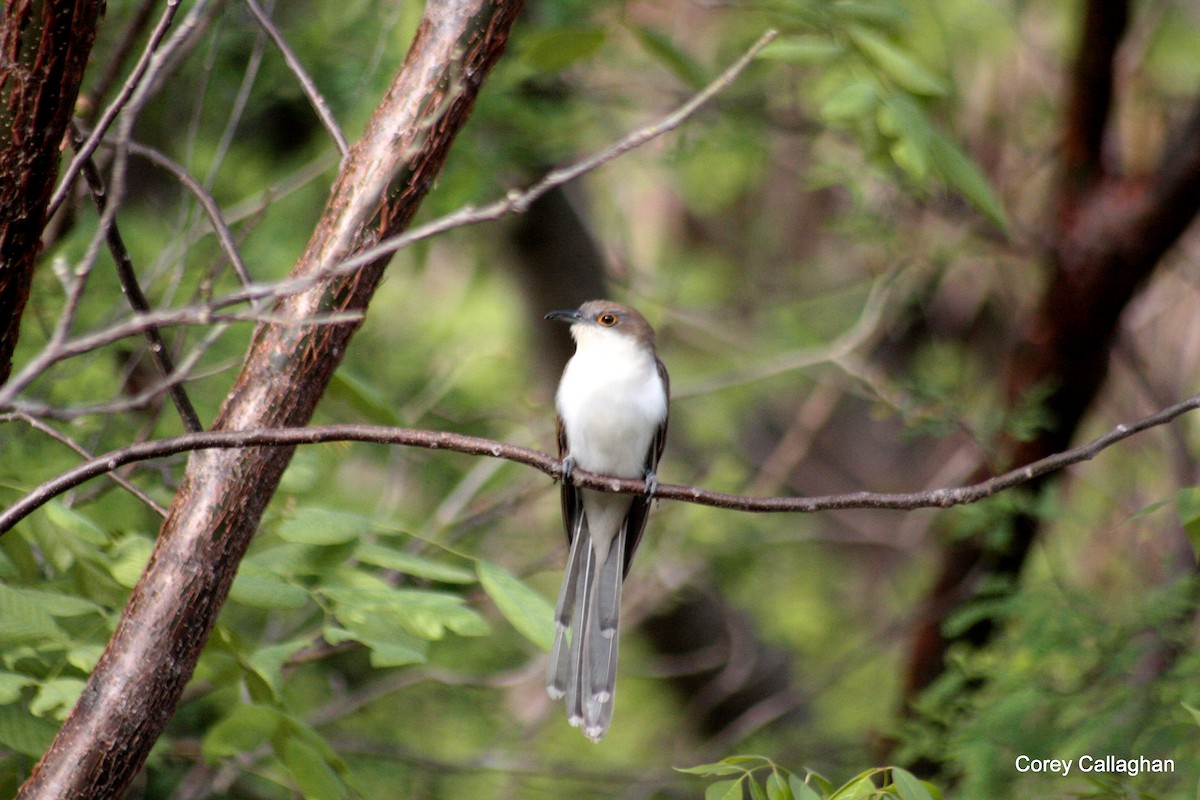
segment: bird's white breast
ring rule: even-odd
[[[569,452],[581,469],[625,477],[642,477],[646,458],[656,430],[667,416],[667,399],[653,353],[632,339],[614,332],[585,330],[577,339],[577,352],[567,364],[557,394],[557,409],[565,428]]]

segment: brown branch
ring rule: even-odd
[[[87,139],[81,145],[63,173],[62,178],[49,203],[49,214],[53,213],[66,198],[74,181],[85,160],[92,156],[105,133],[132,96],[147,72],[154,69],[155,58],[172,24],[179,5],[179,0],[167,0],[163,13],[151,34],[145,50],[115,100],[101,115]]]
[[[292,447],[253,447],[193,454],[147,565],[108,645],[59,733],[18,796],[25,800],[69,797],[108,798],[122,797],[175,710],[228,592],[238,565],[291,457]],[[292,272],[293,278],[321,273],[406,227],[439,172],[451,145],[469,115],[482,82],[502,52],[522,0],[429,0],[403,65],[344,165],[311,240]],[[309,326],[294,324],[309,318],[364,312],[389,260],[380,257],[352,273],[324,279],[308,291],[281,300],[272,313],[281,321],[258,326],[241,371],[213,427],[227,432],[255,428],[296,427],[306,425],[360,323]]]
[[[149,313],[152,309],[141,287],[129,253],[114,217],[109,221],[105,236],[117,273],[122,290],[133,310],[139,313]],[[182,382],[174,382],[168,386],[168,392],[186,431],[195,432],[203,430],[203,426]],[[162,376],[171,376],[175,371],[173,360],[161,332],[158,327],[148,326],[144,333],[150,353]],[[107,205],[106,193],[102,179],[93,159],[88,157],[82,160],[81,172],[84,177],[97,210],[103,218]],[[82,137],[78,129],[71,125],[71,139],[77,152],[82,145]]]
[[[33,416],[23,413],[17,413],[0,416],[0,422],[18,420],[69,448],[79,455],[89,459],[95,459],[94,454],[90,452],[73,439]],[[121,476],[114,473],[109,475],[110,480],[120,486],[152,509],[160,516],[165,517],[167,512],[160,504],[140,489]]]
[[[1063,174],[1060,188],[1064,193],[1060,200],[1061,206],[1068,209],[1079,194],[1096,183],[1104,175],[1103,148],[1112,102],[1116,52],[1127,27],[1129,11],[1127,0],[1091,0],[1085,7],[1079,53],[1068,84],[1060,161]]]
[[[298,58],[269,16],[255,0],[244,0],[252,14],[280,52],[288,67],[296,78],[314,111],[336,144],[339,152],[343,159],[348,156],[349,146],[345,136],[323,97],[312,79],[303,68]]]
[[[370,425],[346,424],[313,427],[202,432],[134,444],[93,458],[39,486],[0,513],[0,536],[53,497],[127,464],[190,451],[263,447],[294,447],[298,445],[351,441],[415,447],[498,458],[529,466],[559,480],[562,474],[561,459],[537,450],[492,439],[449,432]],[[1105,434],[1086,443],[982,481],[964,486],[905,493],[860,492],[810,497],[761,497],[718,492],[687,485],[659,484],[654,497],[743,512],[796,513],[867,508],[890,510],[911,510],[921,508],[943,508],[974,503],[1078,463],[1090,460],[1117,443],[1146,430],[1170,423],[1182,415],[1200,407],[1200,393],[1132,423],[1118,425]],[[575,468],[571,481],[581,487],[617,493],[638,494],[647,492],[645,481],[601,475]]]

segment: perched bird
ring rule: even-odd
[[[555,612],[556,629],[548,667],[547,689],[551,699],[565,698],[569,722],[596,743],[604,736],[612,720],[618,646],[618,630],[622,585],[643,532],[657,482],[656,471],[665,442],[668,419],[669,385],[667,370],[656,356],[654,331],[641,314],[627,306],[604,300],[586,302],[575,310],[550,312],[545,319],[568,322],[577,350],[566,366],[556,394],[558,449],[563,460],[562,511],[570,553]],[[648,491],[643,497],[576,488],[570,480],[571,470],[577,467],[592,473],[646,480]]]

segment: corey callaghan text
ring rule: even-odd
[[[1036,758],[1025,755],[1018,755],[1015,760],[1015,768],[1022,773],[1054,773],[1065,777],[1070,775],[1073,769],[1080,773],[1103,774],[1120,774],[1130,776],[1146,773],[1173,773],[1175,769],[1174,759],[1159,759],[1142,756],[1127,758],[1122,758],[1110,755],[1101,756],[1083,755],[1075,759],[1058,759]]]

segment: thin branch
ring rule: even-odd
[[[129,253],[114,217],[110,222],[106,232],[106,238],[123,292],[133,310],[143,314],[151,311],[151,306],[141,288]],[[203,430],[203,426],[182,382],[170,384],[168,391],[186,430],[192,432]],[[175,372],[173,361],[161,332],[157,327],[147,327],[144,333],[151,355],[163,376],[169,376]],[[82,161],[81,170],[98,212],[103,216],[107,203],[104,184],[93,159],[89,156]],[[82,144],[82,135],[75,125],[70,126],[72,144],[78,152]]]
[[[49,500],[82,483],[127,464],[189,451],[264,446],[283,447],[340,441],[356,441],[416,447],[504,459],[530,466],[558,480],[562,475],[561,459],[537,450],[490,439],[449,432],[353,424],[297,428],[210,431],[133,444],[92,459],[45,482],[0,513],[0,535]],[[744,512],[796,513],[867,508],[891,510],[911,510],[921,508],[943,508],[974,503],[1047,474],[1093,458],[1106,449],[1138,433],[1160,426],[1200,407],[1200,393],[1133,423],[1118,425],[1109,432],[1081,446],[1064,451],[975,484],[907,493],[860,492],[809,497],[759,497],[717,492],[687,485],[659,484],[654,497]],[[571,480],[580,487],[616,493],[641,494],[648,490],[644,480],[612,477],[574,469]]]
[[[377,245],[333,267],[265,284],[249,283],[240,290],[209,302],[205,308],[190,308],[144,315],[112,328],[68,341],[64,337],[42,352],[0,391],[0,408],[10,404],[18,392],[51,364],[87,352],[93,348],[143,331],[147,325],[200,324],[218,318],[212,311],[237,304],[298,294],[329,278],[351,273],[366,264],[414,243],[453,229],[496,220],[513,213],[524,213],[533,202],[550,190],[588,173],[678,127],[714,96],[728,87],[777,33],[768,30],[755,44],[711,83],[674,111],[651,124],[634,130],[605,149],[570,165],[552,171],[527,189],[510,191],[504,198],[480,208],[468,206],[402,234],[384,239]],[[145,157],[171,172],[189,188],[205,208],[222,247],[243,282],[249,281],[249,276],[219,210],[195,180],[175,163],[156,151],[128,141],[125,148],[130,153]],[[863,315],[868,316],[877,309],[869,301]],[[780,368],[793,368],[796,363],[782,363]],[[88,141],[95,139],[97,131],[93,131]]]
[[[243,286],[253,286],[253,280],[236,244],[232,233],[215,199],[187,169],[166,155],[153,148],[130,141],[128,145],[129,153],[146,159],[155,165],[168,172],[189,191],[200,205],[208,218],[221,249],[230,263]]]
[[[320,314],[300,320],[275,313],[254,311],[240,312],[218,312],[219,302],[202,306],[192,306],[134,315],[126,320],[96,332],[56,342],[45,348],[14,377],[0,388],[0,409],[7,408],[17,394],[51,366],[67,359],[84,354],[129,337],[142,335],[148,328],[178,326],[207,326],[217,323],[250,322],[299,327],[314,325],[336,325],[361,322],[363,315],[357,311]],[[253,296],[248,291],[242,295]]]
[[[76,453],[86,458],[92,459],[94,455],[73,439],[29,414],[19,413],[0,415],[0,422],[21,421],[67,447]],[[143,491],[119,475],[111,474],[109,478],[152,509],[161,516],[165,517],[167,512],[164,507]]]
[[[533,202],[552,189],[567,183],[610,162],[660,136],[677,128],[717,94],[730,86],[766,45],[776,37],[776,31],[768,29],[742,56],[702,90],[672,112],[654,123],[635,130],[598,152],[573,164],[549,172],[538,182],[523,190],[512,190],[502,199],[478,208],[467,206],[455,212],[397,235],[383,239],[376,245],[339,264],[339,270],[356,268],[379,258],[396,252],[412,244],[456,228],[498,220],[508,215],[525,213]]]
[[[314,110],[335,142],[343,159],[349,154],[349,144],[336,119],[311,78],[304,69],[296,55],[270,18],[255,0],[246,0],[247,5],[265,32],[280,51],[287,65],[297,79]]]
[[[179,7],[179,0],[168,0],[163,14],[153,32],[142,55],[118,96],[98,120],[90,136],[78,149],[75,156],[63,174],[48,207],[47,218],[53,215],[66,197],[74,180],[86,160],[91,157],[105,133],[127,102],[150,67]]]

